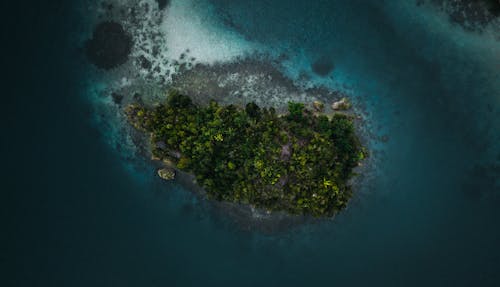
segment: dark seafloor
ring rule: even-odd
[[[377,168],[379,175],[352,204],[349,209],[335,219],[273,235],[241,230],[176,183],[162,184],[148,168],[131,168],[103,138],[102,130],[93,120],[92,102],[81,95],[88,67],[82,48],[75,44],[75,38],[88,29],[81,15],[82,4],[77,1],[48,1],[1,2],[5,22],[2,26],[3,41],[2,180],[2,218],[7,221],[2,227],[1,286],[428,286],[500,286],[500,275],[499,110],[499,57],[485,53],[499,48],[474,50],[466,39],[461,46],[407,15],[393,15],[386,1],[292,1],[233,1],[213,0],[216,11],[248,38],[270,46],[285,42],[292,50],[300,48],[327,61],[326,66],[350,74],[350,84],[370,103],[373,125],[382,125],[389,139],[384,144],[384,156]]]

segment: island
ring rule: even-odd
[[[176,170],[186,172],[195,176],[197,184],[203,188],[210,199],[246,204],[269,211],[284,211],[291,214],[310,215],[317,217],[330,217],[346,207],[352,195],[352,188],[347,181],[354,175],[353,169],[368,155],[355,132],[353,116],[343,113],[323,114],[323,103],[315,102],[312,109],[307,109],[303,103],[290,102],[286,113],[278,114],[274,108],[260,107],[254,103],[249,103],[242,107],[231,105],[222,106],[213,101],[206,105],[195,105],[190,97],[171,90],[165,103],[150,107],[140,104],[131,104],[126,109],[127,117],[132,125],[150,136],[152,157],[164,163],[164,167],[157,173],[165,179],[173,179]],[[344,98],[338,107],[348,107],[347,102]]]

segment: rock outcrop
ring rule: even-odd
[[[173,180],[175,177],[176,173],[174,169],[172,168],[161,168],[163,169],[159,169],[157,173],[159,177],[165,180]]]
[[[348,99],[346,98],[342,98],[342,99],[338,101],[333,103],[332,105],[332,109],[336,111],[345,110],[346,110],[350,109],[351,105]]]
[[[324,108],[324,103],[320,101],[317,100],[313,102],[313,106],[315,110],[319,112],[323,112]]]

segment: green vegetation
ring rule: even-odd
[[[171,91],[166,103],[150,109],[137,105],[128,106],[127,114],[131,122],[137,127],[151,134],[153,156],[175,164],[178,169],[194,174],[198,182],[206,191],[209,197],[214,199],[249,204],[269,210],[283,210],[293,214],[309,214],[315,216],[331,216],[345,207],[353,192],[346,182],[353,174],[352,169],[367,155],[355,134],[352,120],[348,115],[335,114],[330,118],[324,115],[316,115],[299,103],[289,103],[289,114],[278,116],[273,108],[261,108],[254,103],[248,103],[244,109],[232,105],[220,106],[213,101],[207,106],[201,107],[193,104],[189,97]]]

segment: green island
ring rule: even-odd
[[[150,134],[153,157],[164,162],[167,168],[161,170],[160,176],[164,178],[173,178],[176,169],[192,174],[196,177],[196,181],[206,192],[210,199],[247,204],[270,211],[285,211],[292,214],[311,215],[315,217],[332,216],[345,207],[352,194],[348,181],[354,174],[353,170],[367,154],[355,132],[352,116],[336,113],[328,116],[318,111],[309,110],[301,103],[288,103],[288,113],[281,115],[277,114],[274,108],[262,108],[254,103],[247,104],[244,108],[233,105],[222,106],[213,101],[204,107],[194,104],[190,98],[174,91],[169,93],[166,103],[150,108],[135,103],[127,107],[126,113],[130,122],[137,128]]]

